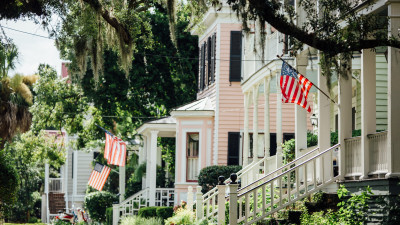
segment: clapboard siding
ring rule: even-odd
[[[84,195],[86,192],[87,185],[88,183],[92,168],[91,164],[93,160],[93,152],[86,153],[86,152],[79,151],[78,156],[78,163],[77,190],[77,194],[80,195]]]

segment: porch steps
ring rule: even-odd
[[[64,211],[66,205],[65,204],[64,193],[50,192],[49,195],[49,206],[50,214],[58,214],[58,211]]]

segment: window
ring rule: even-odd
[[[241,31],[231,31],[230,55],[230,63],[229,76],[229,80],[230,82],[235,81],[241,81],[241,68],[242,48],[242,35]]]
[[[240,133],[238,132],[228,132],[228,160],[227,165],[239,165],[239,149],[240,137]]]
[[[187,158],[187,172],[186,177],[187,181],[197,181],[199,172],[198,160],[199,152],[199,133],[187,133],[187,150],[186,154]]]
[[[215,33],[206,39],[208,40],[204,42],[201,45],[199,53],[199,91],[203,90],[208,86],[215,82],[215,77],[216,55],[216,35]]]

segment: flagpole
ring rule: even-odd
[[[323,91],[317,86],[313,83],[313,86],[326,96],[328,98],[335,104],[338,104],[332,99]],[[281,56],[277,55],[277,57],[287,64],[290,68],[294,70],[297,74],[300,74],[298,71],[289,64],[283,59],[282,60]]]
[[[96,126],[101,129],[108,134],[114,137],[117,137],[114,135],[109,131],[108,131],[104,128],[95,123]]]

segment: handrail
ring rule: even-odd
[[[266,156],[261,159],[260,160],[251,162],[249,165],[243,168],[236,173],[238,175],[238,179],[246,172],[254,168],[254,165],[258,165],[266,159],[271,158],[273,158],[273,156],[268,157]],[[217,186],[210,190],[202,196],[204,200],[205,200],[215,193],[212,192],[215,192],[217,190]],[[226,184],[227,184],[232,181],[230,180],[232,179],[228,178],[223,182]]]
[[[373,136],[382,134],[387,133],[389,132],[386,130],[385,131],[375,132],[376,133],[367,134],[368,139],[369,138]]]
[[[280,171],[287,167],[289,167],[297,162],[301,159],[302,159],[307,156],[313,153],[319,149],[319,147],[318,147],[313,150],[303,155],[298,158],[297,158],[291,162],[273,171],[261,178],[260,178],[257,180],[246,186],[239,189],[238,191],[240,191],[259,182],[267,177]],[[338,144],[331,147],[332,148],[338,145]]]
[[[340,146],[339,142],[338,144],[335,145],[320,153],[305,161],[286,171],[285,171],[277,176],[276,176],[253,188],[242,193],[238,194],[238,198],[244,195],[250,193],[248,192],[254,191],[254,190],[259,188],[267,183],[268,183],[276,179],[277,179],[282,176],[295,170],[299,167],[302,166],[307,163],[313,160],[331,150]]]
[[[129,201],[140,195],[144,193],[149,189],[147,188],[145,189],[144,189],[134,194],[120,203],[118,204],[120,205],[125,204]]]

